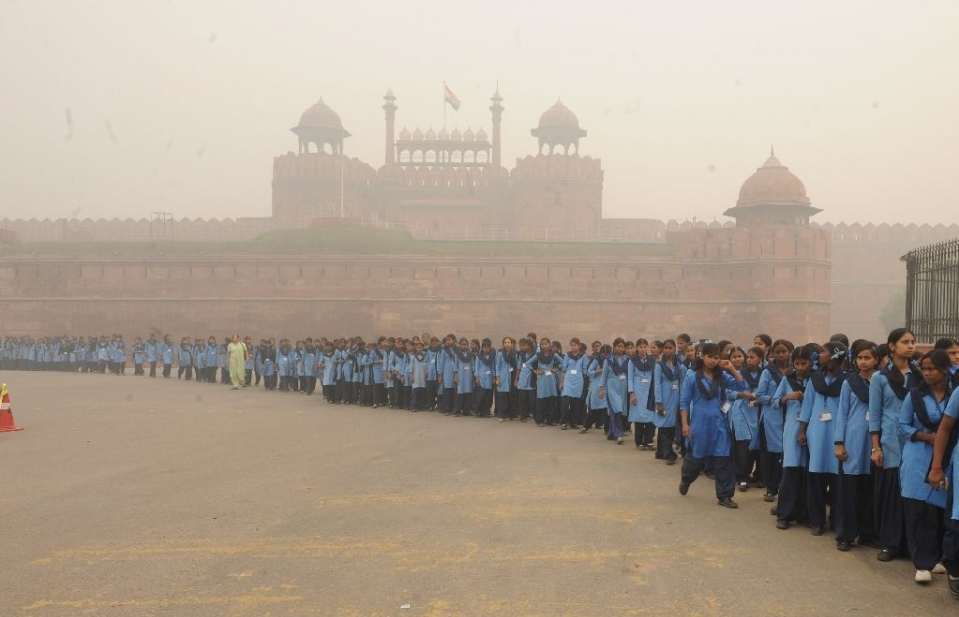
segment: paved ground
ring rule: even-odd
[[[328,405],[319,398],[146,378],[6,372],[19,433],[0,434],[0,615],[41,617],[89,616],[378,616],[513,615],[517,616],[664,615],[939,615],[959,609],[940,576],[926,589],[914,584],[909,562],[878,563],[871,548],[840,554],[829,537],[813,538],[804,527],[778,532],[758,490],[738,495],[738,512],[717,507],[710,481],[696,482],[685,499],[677,495],[678,467],[668,468],[630,446],[615,446],[598,435],[478,419]]]

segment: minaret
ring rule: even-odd
[[[499,175],[501,168],[501,123],[502,113],[504,108],[501,104],[503,99],[498,91],[498,84],[497,89],[491,98],[492,104],[489,109],[492,113],[492,167],[495,175]]]
[[[385,153],[385,165],[388,166],[395,164],[395,114],[397,107],[395,104],[395,97],[390,88],[384,97],[385,103],[383,107],[386,113],[386,130]]]

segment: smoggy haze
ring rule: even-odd
[[[297,148],[293,128],[302,112],[322,95],[352,134],[345,151],[377,167],[383,164],[383,93],[390,87],[397,96],[397,129],[443,125],[442,82],[446,80],[464,103],[458,112],[448,111],[448,127],[490,129],[489,100],[498,80],[505,107],[503,126],[504,167],[537,150],[529,131],[559,96],[588,131],[581,154],[601,158],[605,169],[604,212],[607,217],[714,218],[735,204],[740,184],[764,161],[772,143],[781,161],[804,181],[819,221],[957,223],[954,180],[959,164],[959,2],[748,1],[710,2],[488,2],[146,1],[97,0],[93,2],[1,0],[0,5],[0,217],[147,217],[157,209],[188,217],[269,216],[273,157]]]

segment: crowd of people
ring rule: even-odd
[[[913,560],[916,583],[929,583],[934,573],[947,574],[950,591],[959,597],[959,507],[953,493],[959,478],[959,396],[950,396],[959,383],[959,341],[941,338],[929,352],[918,354],[913,332],[902,327],[891,332],[883,344],[834,335],[829,342],[798,345],[760,333],[747,349],[729,341],[693,340],[686,334],[662,341],[616,339],[608,344],[571,339],[568,345],[530,333],[519,341],[507,336],[500,343],[454,336],[381,337],[369,343],[357,338],[291,340],[218,338],[137,338],[128,348],[122,336],[11,338],[0,341],[0,370],[45,370],[124,375],[131,360],[134,375],[174,379],[212,383],[223,384],[313,395],[318,387],[327,403],[437,412],[450,416],[492,417],[581,432],[603,431],[607,440],[622,445],[630,435],[637,449],[651,451],[667,466],[682,460],[678,492],[684,496],[702,475],[714,480],[718,505],[736,509],[735,492],[761,488],[779,530],[805,524],[815,537],[833,530],[838,551],[849,551],[858,545],[875,547],[879,562],[902,556]]]

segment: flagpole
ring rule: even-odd
[[[443,104],[443,118],[444,122],[443,126],[444,130],[447,129],[447,125],[446,110],[447,106],[446,95],[446,90],[448,87],[444,81]]]

